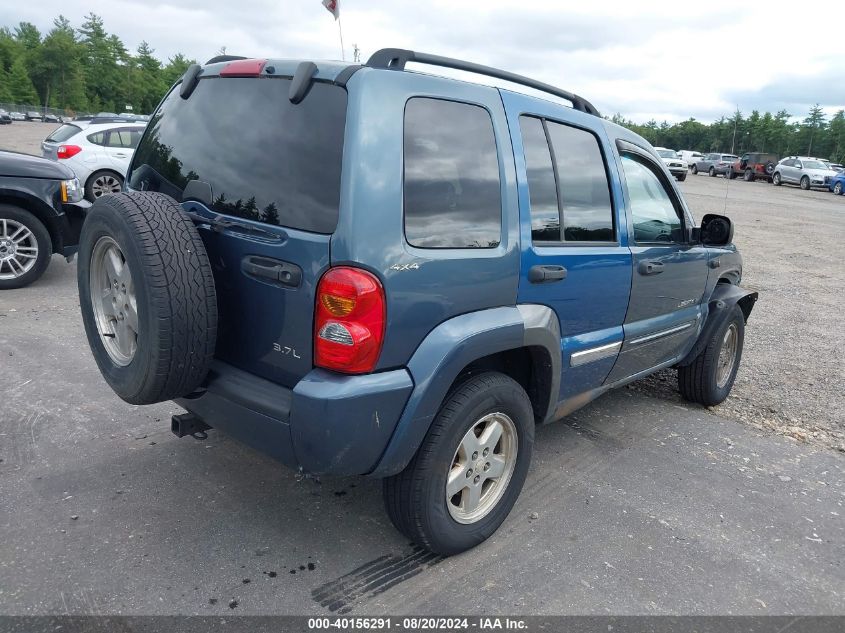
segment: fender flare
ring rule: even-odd
[[[676,366],[681,367],[690,365],[699,355],[703,351],[714,332],[718,330],[730,316],[734,306],[739,305],[746,323],[758,298],[758,292],[747,290],[739,286],[728,283],[719,283],[714,290],[708,303],[708,311],[705,323],[694,345],[688,353]]]
[[[414,353],[407,366],[414,383],[414,388],[386,449],[371,475],[377,477],[390,476],[403,470],[411,460],[422,442],[451,386],[462,370],[472,362],[498,352],[528,347],[545,349],[551,359],[546,368],[551,382],[547,403],[540,403],[540,417],[545,421],[553,413],[559,390],[561,367],[559,320],[551,308],[539,305],[522,305],[487,309],[454,317],[442,323],[429,333]]]

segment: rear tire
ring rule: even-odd
[[[716,176],[716,172],[714,167],[711,166],[709,169],[708,173],[710,177],[714,177]]]
[[[416,455],[402,472],[383,481],[383,496],[388,516],[400,532],[428,550],[443,555],[452,555],[471,548],[489,538],[507,517],[521,491],[529,468],[533,446],[534,422],[530,400],[521,386],[509,377],[499,373],[490,372],[475,376],[455,388],[446,398]],[[495,433],[496,425],[500,426],[499,439],[485,440],[487,433]],[[483,473],[495,471],[502,473],[497,477],[489,477]],[[447,484],[456,492],[448,497]]]
[[[708,406],[713,406],[721,403],[727,398],[734,383],[741,359],[744,340],[744,316],[739,306],[735,305],[731,314],[717,331],[713,333],[705,348],[690,365],[678,368],[678,387],[681,394],[686,400]]]
[[[736,175],[734,171],[733,171],[731,167],[726,173],[725,175],[728,179],[732,180],[736,178]]]
[[[809,190],[810,188],[810,180],[808,176],[803,176],[800,181],[800,188],[804,190]]]
[[[678,174],[676,177],[678,181],[682,182],[686,180],[687,174],[685,173],[681,174]]]
[[[691,168],[691,171],[693,175],[697,175],[698,174],[698,170],[697,165],[693,164]]]
[[[746,182],[750,182],[754,180],[754,174],[752,170],[751,169],[747,169],[744,173],[744,179]]]
[[[52,242],[48,230],[34,215],[15,206],[0,204],[0,290],[22,288],[34,282],[41,277],[48,267],[52,254]]]
[[[103,196],[91,208],[82,229],[79,247],[78,282],[81,311],[88,341],[99,368],[109,386],[124,400],[132,404],[152,404],[189,394],[199,386],[207,374],[216,344],[217,310],[214,280],[204,246],[196,228],[173,198],[158,193],[135,192]]]
[[[108,170],[100,170],[92,174],[88,179],[85,185],[85,198],[92,203],[102,196],[118,193],[122,190],[124,179],[118,173]]]

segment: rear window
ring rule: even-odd
[[[55,142],[60,143],[66,141],[82,130],[77,126],[68,124],[64,124],[55,130],[46,140],[50,142]]]
[[[207,183],[211,191],[211,200],[203,200],[216,212],[271,224],[320,233],[333,233],[337,224],[347,97],[344,88],[316,82],[304,100],[295,106],[288,98],[290,79],[262,77],[258,78],[202,78],[188,100],[181,99],[178,89],[171,92],[149,124],[134,156],[129,181],[131,189],[163,192],[182,202],[186,184],[193,179]],[[193,191],[208,190],[202,187],[192,187]]]

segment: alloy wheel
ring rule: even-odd
[[[716,377],[717,387],[722,390],[728,382],[732,374],[736,360],[738,341],[738,333],[737,326],[733,323],[731,323],[724,335],[720,349],[716,372]]]
[[[462,524],[475,523],[492,511],[506,490],[517,461],[518,441],[516,427],[512,419],[504,413],[498,412],[484,415],[467,431],[454,454],[447,477],[445,495],[448,509],[453,519]]]
[[[31,270],[37,261],[38,255],[38,244],[35,236],[29,228],[20,222],[6,218],[0,218],[0,279],[6,280],[19,278]]]
[[[93,249],[90,268],[90,298],[97,328],[110,359],[118,366],[126,366],[131,362],[137,349],[139,330],[137,308],[137,300],[130,270],[124,254],[115,240],[107,236],[99,238]]]
[[[121,184],[118,178],[112,175],[104,174],[99,176],[93,181],[91,189],[95,199],[108,194],[119,193],[121,190]]]

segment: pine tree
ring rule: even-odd
[[[8,74],[8,86],[12,100],[18,103],[36,106],[40,105],[37,93],[33,84],[27,72],[26,67],[22,58],[19,58],[14,61]]]

